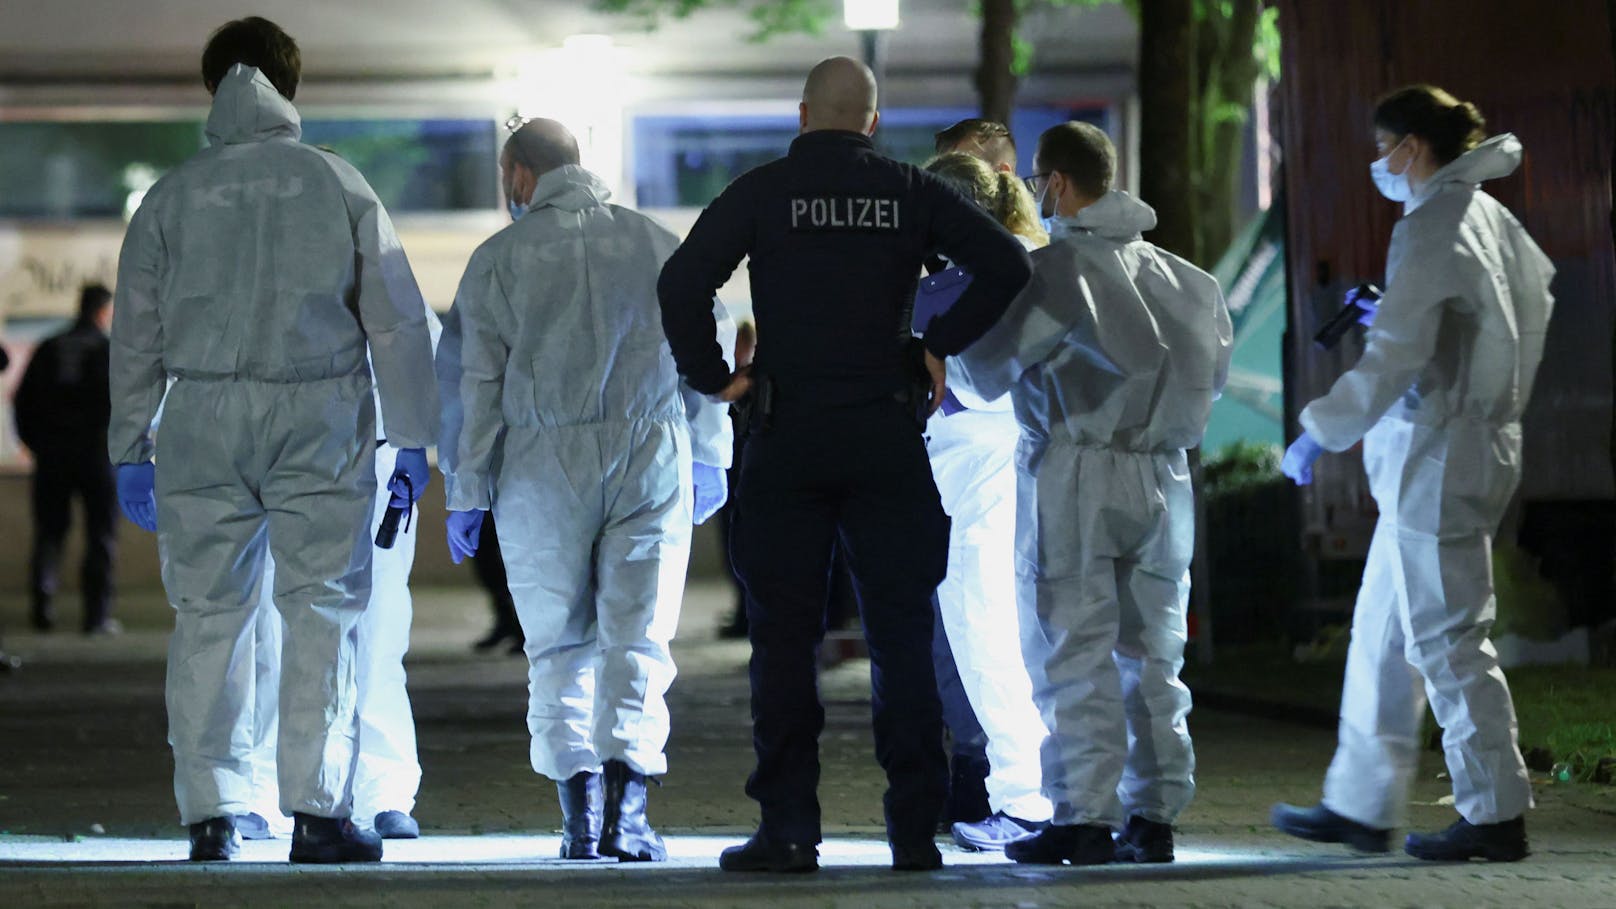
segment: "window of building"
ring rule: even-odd
[[[734,179],[748,170],[783,155],[799,131],[796,113],[769,115],[716,113],[699,115],[641,115],[632,124],[634,172],[637,204],[647,208],[704,208]],[[875,142],[885,155],[918,164],[933,156],[935,132],[978,112],[971,108],[935,107],[884,109]],[[1076,118],[1110,129],[1110,112],[1103,105],[1083,108],[1033,107],[1017,109],[1012,128],[1021,154],[1021,171],[1030,172],[1032,152],[1039,134],[1050,126]]]
[[[121,122],[0,122],[0,218],[60,220],[126,216],[154,181],[206,145],[202,121],[193,120]],[[305,119],[304,141],[330,147],[354,164],[367,178],[391,212],[440,212],[496,208],[498,127],[490,120],[428,119]]]

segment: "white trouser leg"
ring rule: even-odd
[[[1165,506],[1157,525],[1138,548],[1136,556],[1118,562],[1118,592],[1121,609],[1120,633],[1114,659],[1121,676],[1130,747],[1118,793],[1127,814],[1171,825],[1189,804],[1195,792],[1195,756],[1187,722],[1193,701],[1188,688],[1179,680],[1187,637],[1187,621],[1190,586],[1189,570],[1194,548],[1194,496],[1185,456],[1181,453],[1150,455]]]
[[[603,492],[599,475],[600,444],[590,426],[540,431],[522,426],[507,429],[503,463],[497,482],[493,513],[510,589],[526,641],[525,650],[529,663],[529,700],[527,722],[531,737],[530,759],[534,771],[558,782],[601,766],[593,741],[597,643],[595,614],[593,549],[601,528]]]
[[[266,431],[287,442],[275,452],[261,485],[261,496],[269,516],[269,547],[275,561],[274,601],[284,623],[277,758],[282,811],[326,817],[348,817],[351,812],[357,700],[356,657],[358,621],[370,598],[371,512],[375,497],[373,404],[368,375],[261,391],[268,398]]]
[[[251,444],[240,422],[209,427],[209,414],[217,412],[216,389],[178,382],[171,391],[159,443],[164,452],[194,453],[190,459],[175,453],[161,458],[157,466],[158,541],[164,586],[175,611],[175,626],[169,644],[165,691],[169,741],[175,757],[174,788],[182,824],[249,812],[253,806],[254,616],[267,541],[265,513],[231,460],[232,450]]]
[[[373,550],[371,599],[358,624],[358,707],[359,749],[354,778],[354,817],[366,823],[383,810],[412,813],[422,774],[417,756],[415,724],[408,695],[403,660],[408,649],[413,604],[408,581],[414,560],[419,513],[410,515],[407,528],[401,523],[393,548]],[[390,496],[385,488],[396,464],[397,448],[380,446],[376,460],[377,494],[373,512],[372,539],[388,508]]]
[[[252,723],[252,810],[265,818],[276,833],[290,833],[290,821],[280,810],[276,755],[279,722],[280,651],[282,640],[282,621],[267,591],[273,590],[273,559],[267,559],[263,587],[255,613],[253,632],[254,672]]]
[[[1053,804],[1053,822],[1060,825],[1093,824],[1120,826],[1124,812],[1116,791],[1126,760],[1128,744],[1120,675],[1111,655],[1120,635],[1115,559],[1098,518],[1106,510],[1097,493],[1138,493],[1131,485],[1127,490],[1108,489],[1107,485],[1120,479],[1109,463],[1110,453],[1081,450],[1069,444],[1049,444],[1036,475],[1035,599],[1038,621],[1048,645],[1043,686],[1034,694],[1049,732],[1041,752],[1045,793]]]
[[[593,742],[601,760],[621,760],[640,773],[656,776],[668,771],[664,750],[671,726],[665,696],[677,672],[668,648],[677,628],[686,575],[692,527],[691,455],[687,430],[681,421],[641,421],[621,427],[616,449],[631,453],[608,483],[611,505],[599,544],[595,598],[600,653]]]
[[[1404,653],[1407,615],[1399,579],[1399,555],[1394,522],[1384,517],[1376,525],[1359,594],[1354,610],[1341,705],[1337,750],[1325,779],[1323,804],[1337,814],[1375,829],[1391,829],[1403,823],[1409,786],[1417,765],[1419,724],[1425,706],[1423,690]]]
[[[1012,415],[964,413],[932,420],[928,448],[943,507],[952,519],[948,573],[937,592],[944,627],[965,693],[988,738],[989,777],[986,782],[991,808],[1024,820],[1047,821],[1053,810],[1043,794],[1039,752],[1047,732],[1032,697],[1032,684],[1022,646],[1015,565],[1016,499],[1015,446],[1018,432]]]
[[[1459,814],[1472,824],[1491,824],[1520,817],[1533,803],[1529,777],[1517,744],[1518,726],[1510,692],[1489,636],[1497,608],[1491,584],[1491,535],[1480,533],[1444,539],[1400,537],[1399,544],[1405,567],[1419,566],[1407,575],[1409,619],[1408,658],[1423,677],[1433,713],[1444,731],[1443,747]]]

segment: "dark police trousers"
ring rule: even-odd
[[[32,605],[36,622],[51,620],[61,555],[72,520],[72,500],[76,496],[83,502],[86,521],[86,550],[81,572],[81,587],[84,606],[83,627],[86,631],[101,625],[108,617],[113,589],[112,573],[115,550],[118,508],[113,470],[102,450],[64,454],[41,454],[37,460],[33,482],[34,549],[31,564]]]
[[[872,662],[874,735],[877,757],[890,782],[884,800],[889,839],[905,845],[931,841],[946,793],[947,763],[941,743],[942,721],[932,657],[933,593],[946,572],[948,528],[917,422],[893,399],[829,409],[781,400],[767,432],[752,432],[747,439],[732,533],[732,559],[746,592],[752,654],[750,666],[756,766],[745,791],[761,804],[762,830],[770,841],[815,844],[821,840],[818,743],[825,715],[818,696],[816,651],[824,635],[833,543],[839,539],[850,564]]]

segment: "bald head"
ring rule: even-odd
[[[877,85],[874,75],[866,65],[850,57],[832,57],[821,62],[812,69],[805,84],[801,107],[801,126],[803,132],[819,130],[843,130],[868,134],[873,132],[878,119],[877,108]]]
[[[581,158],[577,140],[563,124],[555,120],[539,118],[528,121],[510,136],[504,148],[504,157],[513,163],[524,165],[537,176],[566,165],[579,165]]]

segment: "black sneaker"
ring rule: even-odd
[[[233,817],[222,816],[189,825],[190,848],[189,860],[194,862],[227,861],[236,856],[240,850],[241,840]]]
[[[893,871],[918,872],[939,870],[944,866],[940,852],[933,841],[927,840],[922,842],[908,843],[891,842],[892,866]]]
[[[255,812],[234,816],[234,822],[237,830],[243,840],[253,841],[274,839],[274,833],[265,817]]]
[[[1281,803],[1275,805],[1271,812],[1271,823],[1277,829],[1289,835],[1315,842],[1344,844],[1356,850],[1371,853],[1384,853],[1390,851],[1390,830],[1369,827],[1339,815],[1321,804],[1308,808]]]
[[[1174,861],[1174,845],[1172,825],[1153,821],[1136,815],[1129,818],[1123,831],[1118,836],[1115,843],[1115,859],[1120,862],[1145,863],[1170,863]]]
[[[718,863],[721,870],[731,872],[808,873],[819,870],[817,848],[814,844],[782,843],[768,840],[761,829],[744,844],[723,850]]]
[[[1005,847],[1005,856],[1018,863],[1057,865],[1069,862],[1074,865],[1099,865],[1111,863],[1115,858],[1115,846],[1110,828],[1102,825],[1051,825],[1031,838],[1010,844]]]
[[[420,837],[419,824],[412,816],[404,812],[393,810],[379,812],[373,823],[376,832],[382,839],[415,839]]]
[[[1406,837],[1405,850],[1408,855],[1424,860],[1457,862],[1478,858],[1493,862],[1514,862],[1526,858],[1530,853],[1523,817],[1518,817],[1513,820],[1489,824],[1473,825],[1461,818],[1442,832],[1429,834],[1411,833]]]
[[[355,827],[349,818],[326,818],[296,812],[289,860],[294,863],[308,863],[323,864],[380,862],[383,852],[382,838],[376,833]]]

